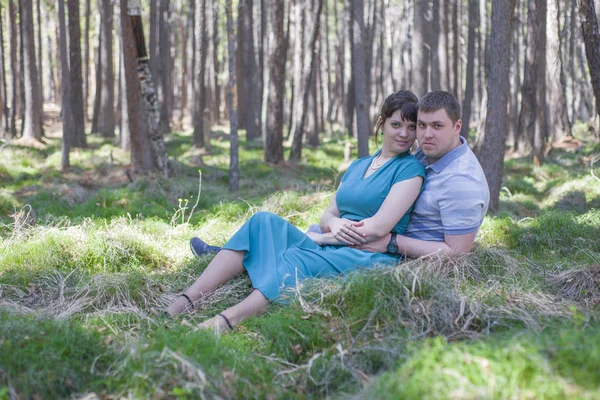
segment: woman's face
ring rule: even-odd
[[[396,110],[390,117],[386,119],[382,127],[384,134],[382,149],[382,151],[391,155],[395,155],[403,153],[409,150],[415,141],[416,135],[416,122],[403,119],[401,110]]]

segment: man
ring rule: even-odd
[[[424,189],[415,203],[410,222],[404,235],[388,234],[382,238],[356,247],[364,250],[376,252],[397,252],[414,258],[435,253],[453,255],[465,253],[471,251],[477,233],[487,211],[489,200],[489,190],[484,173],[478,161],[466,142],[460,135],[462,125],[459,103],[453,95],[444,91],[432,91],[418,101],[417,130],[417,140],[420,147],[415,156],[426,168],[426,176]],[[193,238],[191,244],[192,252],[197,255],[205,252],[218,251],[218,248],[212,248],[197,238]],[[309,231],[314,231],[317,226],[310,226]]]
[[[469,252],[472,248],[477,233],[487,211],[489,200],[489,190],[484,173],[476,157],[460,134],[462,124],[459,104],[454,96],[444,91],[432,91],[418,101],[417,132],[417,140],[421,148],[414,154],[426,168],[425,186],[414,207],[409,225],[404,235],[389,234],[381,239],[358,246],[362,249],[377,252],[397,252],[410,257],[418,257],[435,253],[453,255]]]

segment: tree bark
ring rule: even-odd
[[[84,71],[83,78],[84,94],[83,92],[84,100],[84,117],[87,121],[89,117],[88,113],[88,109],[90,92],[90,52],[89,45],[90,47],[89,34],[90,25],[91,5],[91,0],[85,0],[84,16],[85,20],[84,25],[84,51],[83,64],[84,62],[83,71]]]
[[[148,123],[144,110],[144,104],[142,98],[142,92],[138,76],[138,62],[136,58],[138,51],[134,34],[133,23],[140,23],[142,22],[133,16],[140,15],[139,3],[137,11],[135,8],[131,11],[132,17],[128,8],[128,3],[131,3],[132,7],[136,6],[135,2],[128,0],[120,0],[121,12],[121,30],[123,45],[123,52],[127,110],[131,149],[131,169],[134,174],[144,174],[153,171],[154,167],[152,156],[152,152],[147,133],[148,129],[147,125]]]
[[[12,80],[12,91],[10,114],[10,126],[11,138],[17,138],[16,119],[20,105],[20,97],[22,96],[21,89],[21,84],[19,66],[17,55],[17,35],[18,35],[16,22],[17,18],[17,14],[14,2],[13,0],[8,0],[9,8],[9,18],[8,16],[10,27],[10,65]]]
[[[515,0],[492,0],[492,23],[491,46],[494,50],[490,55],[490,67],[487,88],[488,93],[487,114],[485,129],[479,154],[479,160],[485,173],[490,191],[490,211],[497,211],[499,206],[499,194],[501,186],[503,172],[505,145],[505,139],[508,129],[507,107],[509,91],[510,52]]]
[[[101,80],[104,84],[101,93],[100,107],[98,121],[98,131],[104,138],[112,138],[115,136],[114,131],[115,122],[114,103],[114,81],[113,58],[113,45],[112,41],[113,33],[113,9],[111,0],[99,0],[98,7],[100,12],[102,27],[101,32],[102,38],[100,42],[102,47],[101,54]]]
[[[369,155],[368,139],[370,131],[369,105],[368,92],[366,88],[367,81],[367,77],[365,69],[363,4],[363,0],[352,0],[352,13],[353,33],[352,40],[353,54],[352,71],[355,93],[355,106],[357,121],[358,157],[364,157]]]
[[[591,77],[591,81],[596,102],[596,113],[600,115],[600,36],[597,17],[593,0],[579,0],[579,14],[581,22],[581,29],[585,45],[586,55]]]
[[[158,26],[159,30],[158,37],[158,60],[153,65],[159,68],[156,77],[158,93],[160,112],[160,117],[158,131],[163,134],[170,132],[170,125],[172,118],[172,110],[171,101],[173,90],[171,75],[172,71],[171,66],[172,57],[171,53],[170,28],[170,0],[160,0],[158,20],[159,20]]]
[[[3,123],[3,129],[4,133],[9,133],[9,126],[8,122],[9,116],[8,102],[7,91],[7,85],[5,63],[5,56],[6,50],[4,46],[3,21],[2,23],[2,9],[0,5],[0,67],[2,90],[2,114],[1,118]]]
[[[39,77],[36,64],[33,24],[33,10],[32,3],[26,0],[22,0],[20,20],[23,31],[23,51],[25,98],[25,107],[23,139],[41,141],[41,108],[39,92]]]
[[[37,15],[38,19],[37,20],[38,24],[37,31],[37,55],[39,66],[38,64],[39,80],[39,103],[41,107],[40,114],[42,134],[43,134],[43,105],[44,101],[43,68],[43,63],[42,52],[43,48],[42,43],[42,36],[43,24],[41,10],[41,1],[37,0],[36,5]]]
[[[239,177],[238,134],[236,83],[236,38],[233,27],[232,4],[232,0],[226,0],[226,8],[228,43],[228,66],[229,78],[227,91],[228,93],[228,101],[230,125],[230,151],[229,182],[229,192],[237,192],[239,189]]]
[[[311,85],[311,80],[313,79],[314,73],[315,60],[318,55],[316,52],[316,44],[319,37],[320,23],[320,18],[323,7],[324,0],[318,0],[317,8],[314,17],[313,31],[311,35],[307,57],[308,57],[308,65],[303,78],[303,91],[302,102],[299,109],[300,111],[300,118],[296,126],[289,158],[290,161],[297,162],[301,159],[304,130],[308,111],[308,103]]]
[[[79,12],[79,0],[68,0],[68,20],[69,42],[69,65],[71,93],[70,96],[72,113],[73,130],[72,143],[73,147],[83,148],[87,147],[84,124],[83,105],[83,85],[81,65],[81,48],[80,41],[81,35],[79,21],[80,23]]]
[[[202,0],[197,6],[196,13],[196,48],[200,50],[197,52],[196,61],[195,94],[194,130],[193,135],[193,143],[198,148],[207,146],[207,150],[210,149],[210,138],[208,134],[209,125],[206,116],[205,109],[207,104],[206,97],[207,93],[205,76],[206,72],[206,64],[208,45],[206,13],[206,0]]]
[[[70,94],[70,76],[68,60],[67,35],[65,16],[64,1],[57,1],[58,8],[59,32],[61,71],[61,78],[63,82],[61,86],[61,93],[63,128],[62,150],[61,159],[61,167],[63,171],[70,167],[70,159],[69,161],[72,133],[72,118]]]
[[[468,31],[467,54],[466,79],[466,84],[462,110],[462,123],[461,134],[465,139],[469,139],[471,112],[474,90],[474,76],[475,50],[476,30],[479,25],[479,17],[478,0],[469,0],[468,5],[468,12],[469,18]]]
[[[97,56],[95,76],[95,91],[92,114],[91,129],[91,133],[99,132],[98,127],[101,100],[102,96],[102,88],[103,84],[102,79],[102,30],[101,23],[99,23],[97,28],[98,32],[98,45],[96,51]]]
[[[261,136],[260,125],[260,115],[259,111],[260,97],[258,82],[259,74],[255,52],[254,40],[253,11],[253,0],[246,0],[240,4],[239,16],[244,34],[244,38],[242,52],[242,65],[245,71],[245,78],[242,82],[246,96],[244,102],[246,107],[245,114],[245,118],[246,140],[252,140]],[[238,91],[238,104],[241,103]]]
[[[127,0],[126,9],[129,16],[129,22],[126,29],[131,29],[135,43],[135,53],[137,56],[137,65],[138,81],[141,85],[141,91],[142,99],[145,111],[147,135],[150,141],[151,154],[154,166],[153,170],[157,170],[164,178],[168,177],[169,171],[169,163],[168,156],[162,133],[158,130],[159,116],[159,110],[156,89],[150,72],[144,38],[140,4],[139,0]],[[128,98],[128,108],[131,100]]]
[[[412,68],[412,76],[411,80],[414,93],[420,98],[428,92],[429,86],[429,76],[428,71],[429,65],[426,44],[427,46],[427,23],[426,19],[427,9],[427,2],[415,0],[414,5],[413,23],[412,54],[411,62]]]
[[[270,9],[272,12],[272,31],[274,35],[273,40],[273,51],[270,58],[270,76],[267,107],[267,125],[265,147],[265,161],[271,163],[277,163],[283,161],[283,129],[285,82],[285,54],[286,52],[284,34],[284,4],[279,0],[270,0]]]

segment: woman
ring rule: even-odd
[[[377,118],[376,129],[383,137],[382,148],[373,155],[354,161],[347,170],[333,200],[321,218],[320,226],[323,233],[304,233],[273,213],[260,212],[251,217],[221,249],[195,283],[171,304],[166,311],[171,315],[178,314],[233,277],[247,270],[255,289],[246,299],[201,324],[200,328],[210,328],[220,331],[232,330],[241,320],[252,315],[259,315],[266,311],[269,301],[276,300],[284,287],[295,287],[299,280],[309,277],[335,276],[362,267],[370,267],[376,264],[396,264],[400,257],[397,253],[373,253],[351,247],[380,238],[390,232],[402,234],[407,226],[412,206],[421,190],[425,175],[424,167],[409,153],[416,136],[417,97],[410,91],[400,91],[387,97]]]

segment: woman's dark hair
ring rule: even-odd
[[[390,95],[386,98],[376,119],[375,132],[376,135],[387,119],[391,117],[394,112],[401,110],[403,119],[408,121],[415,122],[417,121],[417,105],[418,99],[416,95],[410,91],[406,90],[401,90]]]

